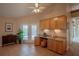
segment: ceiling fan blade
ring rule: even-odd
[[[36,7],[25,7],[27,8],[34,9]]]
[[[39,9],[45,9],[47,7],[39,7]]]

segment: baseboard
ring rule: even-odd
[[[31,41],[25,41],[27,40],[21,42],[27,44],[28,43],[33,44],[35,42]]]
[[[22,44],[35,44],[32,42],[25,42]]]

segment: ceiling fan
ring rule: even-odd
[[[34,10],[31,12],[36,14],[42,12],[43,8],[44,9],[46,8],[38,5],[40,4],[36,3],[35,2],[34,7],[28,7]]]

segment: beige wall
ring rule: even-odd
[[[31,17],[27,18],[29,17],[21,17],[17,18],[7,17],[0,17],[0,44],[0,46],[2,41],[1,40],[2,40],[2,36],[5,35],[10,34],[14,34],[18,33],[18,31],[21,25],[25,24],[29,25],[30,28],[31,26],[31,24],[36,24],[38,27],[38,22],[39,20],[35,17],[37,16],[35,16]],[[5,32],[5,24],[7,23],[12,23],[13,25],[13,32]],[[30,29],[29,28],[29,30],[30,30]],[[37,32],[38,34],[38,31]]]
[[[5,32],[5,25],[6,23],[10,23],[14,24],[14,19],[7,17],[0,17],[0,45],[1,43],[2,35],[11,34],[9,33],[14,33],[15,31],[13,27],[13,32]]]
[[[46,11],[41,14],[41,17],[44,18],[49,18],[58,16],[66,14],[66,12],[67,4],[53,4],[53,6],[48,8]]]
[[[73,3],[72,5],[71,3],[72,10],[78,10],[79,8],[79,3]]]

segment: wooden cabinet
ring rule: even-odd
[[[56,49],[57,53],[64,54],[66,51],[66,41],[62,40],[61,42],[61,38],[57,38],[56,43]]]
[[[40,30],[48,29],[52,30],[59,29],[62,31],[62,30],[66,30],[67,28],[67,18],[64,14],[63,16],[59,16],[47,19],[43,20],[40,21]],[[65,53],[66,49],[66,41],[63,41],[67,39],[62,38],[58,37],[60,38],[56,38],[56,37],[53,39],[48,39],[47,42],[47,48],[58,53],[63,54]]]
[[[51,50],[56,51],[56,44],[55,40],[51,39],[48,39],[47,42],[47,48]]]
[[[47,48],[51,50],[52,48],[53,50],[53,45],[52,47],[53,43],[53,40],[49,39],[47,41]]]
[[[53,29],[66,29],[67,27],[67,20],[66,16],[59,16],[57,17],[51,18],[50,23],[50,28]]]
[[[34,44],[34,45],[39,46],[41,45],[41,41],[40,37],[35,37]]]
[[[40,28],[41,30],[45,29],[49,29],[50,27],[50,19],[43,19],[45,20],[41,20],[40,23]]]
[[[44,24],[44,20],[41,20],[39,26],[40,26],[40,30],[43,30],[45,25]]]
[[[57,21],[56,19],[56,28],[59,29],[66,29],[67,25],[66,27],[67,23],[67,21],[66,16],[60,16],[59,16]]]
[[[66,50],[66,46],[65,41],[56,40],[50,39],[47,41],[47,48],[60,54],[64,54]]]
[[[65,53],[65,48],[66,50],[64,42],[60,41],[56,41],[56,49],[58,53],[63,54]]]
[[[63,15],[64,16],[61,16],[50,18],[42,20],[41,19],[39,26],[40,24],[40,28],[41,30],[46,29],[66,29],[67,27],[67,17]]]
[[[56,49],[56,41],[54,40],[51,42],[53,43],[52,48],[53,51],[56,51],[57,47]]]
[[[53,19],[55,18],[51,18],[50,23],[50,27],[51,29],[55,29],[56,27],[56,20]]]
[[[47,47],[47,39],[42,39],[41,44],[42,47]]]
[[[17,35],[13,35],[12,34],[8,35],[2,36],[2,46],[3,46],[10,43],[17,43]]]

